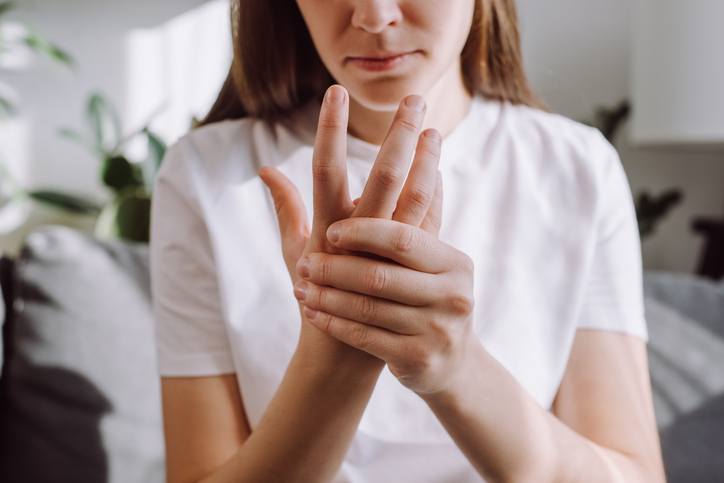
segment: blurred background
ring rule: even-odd
[[[51,190],[78,195],[104,206],[114,195],[100,175],[103,167],[98,154],[62,134],[60,129],[89,130],[86,111],[90,95],[100,92],[118,114],[121,138],[130,137],[119,152],[135,164],[149,156],[145,140],[131,135],[147,127],[166,144],[174,143],[189,127],[193,118],[203,117],[211,105],[226,74],[231,56],[227,0],[124,0],[14,0],[12,9],[4,14],[0,31],[5,47],[0,55],[0,96],[14,103],[14,113],[0,121],[0,160],[17,183],[27,190]],[[648,39],[639,34],[646,29],[651,39],[658,34],[645,23],[651,13],[639,12],[648,3],[623,0],[518,0],[525,63],[532,85],[553,111],[580,121],[598,125],[608,122],[610,138],[619,151],[632,188],[644,218],[643,258],[645,268],[690,273],[700,270],[709,234],[692,229],[696,219],[724,219],[724,122],[720,114],[709,143],[693,136],[677,139],[678,132],[632,139],[630,118],[622,108],[631,106],[634,117],[647,101],[645,93],[657,84],[655,67],[646,67],[636,60],[653,54],[668,55],[666,69],[678,70],[663,44],[658,52],[646,52]],[[0,217],[0,236],[13,232],[24,217],[32,224],[57,217],[84,230],[95,223],[54,213],[30,214],[10,210]],[[70,63],[57,62],[16,41],[31,29],[71,58]],[[5,251],[12,250],[26,230],[6,238]],[[724,112],[721,89],[709,103]],[[685,101],[667,99],[665,89],[655,101],[673,104]],[[718,60],[699,50],[698,55],[714,64]],[[686,91],[699,86],[683,84],[678,91]],[[715,3],[698,0],[691,5]]]
[[[0,364],[5,360],[0,381],[0,481],[163,481],[163,446],[148,275],[148,222],[154,175],[165,150],[208,112],[227,73],[231,58],[229,0],[0,0],[0,253],[0,280],[5,308]],[[712,0],[517,0],[525,66],[533,87],[552,111],[599,128],[619,150],[636,205],[645,271],[644,290],[650,337],[648,348],[654,401],[669,483],[724,482],[724,268],[724,28],[724,1]]]

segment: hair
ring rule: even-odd
[[[335,81],[320,59],[296,2],[291,0],[232,0],[231,13],[233,48],[233,59],[228,76],[212,108],[200,126],[229,119],[252,117],[272,122],[286,118],[311,99],[322,99],[325,92]],[[487,99],[546,109],[530,88],[523,68],[515,0],[476,0],[472,25],[468,38],[461,54],[461,62],[464,85],[471,95],[480,95]]]

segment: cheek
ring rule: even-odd
[[[339,37],[344,30],[344,13],[340,7],[336,5],[336,2],[329,2],[329,0],[296,0],[318,54],[325,64],[335,57],[334,49],[338,42]]]
[[[421,28],[430,33],[431,38],[440,54],[446,57],[460,53],[468,37],[472,23],[476,0],[435,0],[428,2],[428,8],[417,7],[420,12],[419,20],[422,24]]]

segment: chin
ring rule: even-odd
[[[416,94],[424,96],[424,91],[418,83],[409,82],[399,78],[388,78],[371,81],[354,81],[343,84],[348,91],[351,98],[365,108],[370,110],[384,112],[396,112],[402,100],[409,95]]]

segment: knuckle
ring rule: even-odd
[[[374,320],[376,312],[374,301],[369,297],[364,296],[360,295],[362,296],[358,296],[356,303],[357,307],[356,308],[361,321],[366,322]]]
[[[326,301],[327,303],[329,292],[323,287],[315,287],[312,291],[313,294],[311,298],[314,304],[316,304],[315,309],[324,310],[326,307]]]
[[[375,183],[382,187],[383,189],[390,190],[394,189],[401,180],[401,175],[398,170],[395,169],[390,166],[380,165],[374,172],[374,179]]]
[[[399,227],[396,231],[393,242],[393,248],[399,253],[405,254],[411,252],[414,248],[416,243],[415,236],[414,232],[410,230],[405,227]]]
[[[398,128],[408,133],[415,135],[419,129],[418,123],[412,120],[402,117],[398,119],[396,124]]]
[[[342,130],[346,130],[346,126],[344,121],[342,117],[330,115],[324,115],[320,117],[318,124],[318,131],[321,131],[325,133],[335,133]]]
[[[338,168],[333,162],[326,160],[318,159],[314,159],[312,169],[314,179],[321,181],[325,181],[335,179],[338,172]]]
[[[416,187],[409,192],[408,199],[412,206],[408,208],[416,210],[426,209],[432,201],[432,195],[426,190],[422,187]]]
[[[313,264],[317,267],[315,271],[317,275],[319,281],[323,284],[327,282],[331,279],[333,269],[331,259],[325,256],[321,256],[318,260],[316,264]]]
[[[350,324],[349,331],[349,338],[351,345],[352,345],[358,348],[363,348],[367,347],[369,340],[369,333],[363,325],[358,323]]]
[[[468,294],[462,294],[453,292],[447,296],[447,305],[454,315],[465,316],[469,315],[474,309],[474,298]]]
[[[428,371],[432,364],[430,355],[427,351],[421,348],[412,349],[408,352],[404,370],[409,376],[415,377],[425,373]]]
[[[378,294],[383,292],[387,286],[388,280],[387,281],[388,275],[386,269],[378,264],[373,264],[367,271],[365,279],[367,284],[366,288],[370,294]]]
[[[436,143],[431,143],[427,142],[421,144],[420,148],[423,152],[435,158],[439,157],[441,154],[441,149],[440,144]]]
[[[321,327],[323,331],[327,332],[331,334],[336,328],[333,322],[333,317],[330,315],[322,312],[318,312],[316,316]]]

